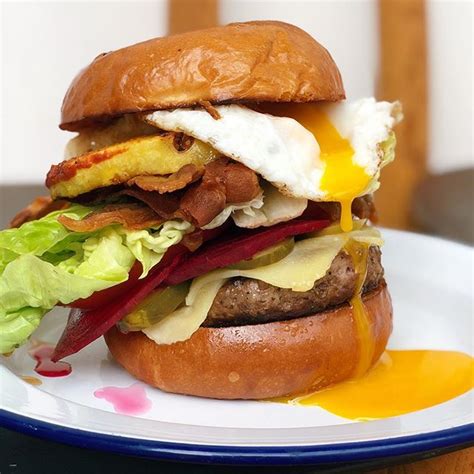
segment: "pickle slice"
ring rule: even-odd
[[[118,323],[119,329],[123,332],[139,331],[149,327],[158,322],[178,308],[184,301],[188,293],[190,284],[189,282],[185,282],[178,285],[170,286],[156,291],[152,293],[137,306],[134,311],[130,313],[126,316]]]
[[[278,262],[284,258],[293,250],[295,243],[293,238],[289,238],[256,254],[250,260],[243,260],[235,264],[227,267],[231,269],[248,270],[269,265]]]

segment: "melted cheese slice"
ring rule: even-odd
[[[301,292],[308,291],[313,287],[315,282],[325,275],[335,257],[351,239],[356,240],[363,239],[366,244],[381,246],[383,241],[378,230],[371,227],[366,227],[357,231],[323,235],[310,238],[297,242],[291,253],[281,260],[270,265],[249,270],[227,269],[221,269],[213,271],[199,278],[199,282],[191,286],[186,302],[193,303],[201,286],[213,281],[237,277],[245,277],[263,281],[274,286]]]
[[[198,287],[194,290],[195,297],[191,303],[173,312],[152,326],[142,331],[150,338],[159,344],[169,344],[189,339],[204,321],[217,293],[226,280],[224,279],[218,279],[201,284],[200,277],[194,280],[193,285]]]
[[[249,270],[227,269],[218,269],[195,279],[190,288],[186,301],[186,306],[175,311],[159,322],[143,331],[149,338],[160,344],[169,344],[188,339],[200,326],[204,321],[217,293],[221,287],[229,278],[238,277],[245,277],[263,281],[274,286],[302,292],[310,290],[316,281],[325,276],[335,257],[351,239],[370,245],[375,245],[379,246],[383,243],[378,230],[372,227],[363,227],[360,221],[354,226],[358,229],[348,233],[342,232],[336,225],[329,228],[324,232],[296,243],[294,249],[283,259],[273,264]]]

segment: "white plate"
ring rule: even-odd
[[[236,463],[284,464],[352,461],[418,452],[462,444],[474,440],[473,408],[474,400],[472,391],[448,402],[415,413],[383,420],[355,423],[333,415],[317,407],[302,407],[260,402],[220,401],[168,394],[149,387],[144,388],[153,406],[145,415],[134,417],[116,414],[108,401],[94,397],[94,391],[105,386],[127,387],[134,383],[134,379],[108,358],[105,343],[100,339],[84,350],[68,359],[74,370],[67,378],[43,378],[41,386],[35,387],[23,381],[20,376],[37,376],[33,370],[34,362],[27,354],[27,348],[22,348],[9,358],[0,357],[0,425],[58,441],[111,451],[178,460]],[[444,349],[473,353],[472,311],[473,307],[472,287],[473,251],[469,247],[447,241],[409,233],[385,230],[386,245],[383,250],[383,262],[394,305],[394,331],[389,344],[391,349]],[[62,310],[55,310],[45,318],[35,337],[53,343],[58,339],[65,321]]]

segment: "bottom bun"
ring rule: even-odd
[[[245,326],[216,328],[199,328],[189,340],[168,345],[158,345],[141,332],[124,334],[114,327],[104,336],[112,355],[128,372],[148,384],[169,392],[221,399],[262,399],[318,390],[324,387],[350,378],[356,370],[360,356],[360,346],[351,306],[345,305],[339,308],[292,320]],[[371,324],[375,343],[372,365],[378,360],[385,348],[392,329],[392,307],[389,293],[385,284],[364,296],[364,301]]]

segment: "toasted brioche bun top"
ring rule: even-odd
[[[340,72],[328,51],[304,31],[290,24],[274,21],[257,21],[234,24],[154,39],[108,53],[101,54],[75,78],[65,96],[62,107],[61,128],[74,131],[95,123],[126,113],[192,106],[206,100],[215,104],[226,102],[294,102],[337,101],[345,98]]]

